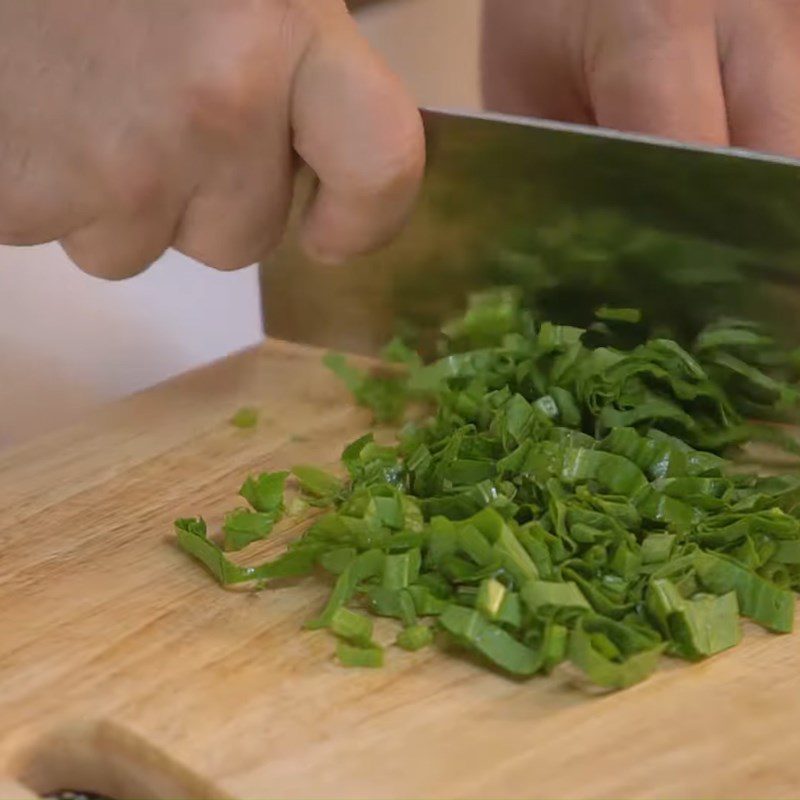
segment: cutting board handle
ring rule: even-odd
[[[30,740],[26,746],[19,748],[8,769],[3,765],[5,773],[15,777],[0,781],[0,799],[27,800],[62,790],[71,790],[91,792],[118,800],[166,800],[170,798],[181,798],[185,800],[228,799],[230,795],[201,777],[156,746],[134,732],[112,720],[98,720],[64,725]]]
[[[37,800],[38,795],[28,788],[14,780],[0,777],[0,797],[4,800]]]

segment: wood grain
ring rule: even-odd
[[[578,687],[566,668],[551,678],[516,683],[435,648],[417,655],[391,650],[385,670],[345,670],[332,663],[332,642],[324,632],[301,632],[300,624],[318,608],[327,588],[312,581],[256,594],[223,591],[173,546],[171,523],[176,516],[203,513],[214,524],[236,503],[236,492],[245,473],[303,462],[334,464],[343,444],[363,431],[369,422],[320,365],[320,351],[274,341],[108,408],[84,424],[0,457],[0,751],[0,788],[26,786],[40,792],[68,785],[114,793],[114,797],[453,798],[713,797],[776,798],[796,795],[800,784],[800,649],[797,636],[775,637],[752,628],[737,649],[692,667],[668,662],[651,681],[622,693],[598,696]],[[246,432],[229,426],[229,416],[245,402],[263,408],[261,425]],[[380,627],[378,635],[391,642],[391,627]]]

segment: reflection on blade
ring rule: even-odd
[[[312,264],[302,256],[291,238],[262,270],[262,295],[269,335],[346,350],[372,353],[396,332],[427,343],[445,319],[462,309],[467,293],[488,285],[515,285],[541,317],[564,323],[587,325],[599,305],[641,308],[650,327],[682,339],[690,338],[708,321],[724,316],[762,320],[784,337],[797,340],[797,311],[800,306],[800,170],[796,161],[755,155],[693,148],[577,127],[521,120],[424,112],[429,148],[429,167],[423,192],[411,223],[398,240],[381,251],[335,269]]]

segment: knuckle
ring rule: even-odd
[[[261,0],[228,4],[224,14],[217,16],[217,28],[211,36],[215,57],[211,62],[205,58],[193,67],[186,81],[183,94],[184,111],[190,128],[228,142],[246,140],[270,121],[280,125],[288,112],[293,73],[309,42],[333,25],[337,15],[329,13],[331,8],[347,16],[341,1],[319,3],[314,0]]]
[[[268,119],[274,118],[281,105],[288,106],[288,91],[291,83],[287,59],[283,58],[279,48],[266,48],[263,44],[252,42],[252,31],[241,32],[240,41],[233,45],[225,44],[220,47],[228,52],[226,63],[203,69],[201,73],[188,81],[185,92],[185,100],[189,125],[203,133],[234,141],[245,139],[265,124]]]
[[[194,125],[202,130],[236,140],[243,138],[257,126],[263,111],[258,88],[247,75],[217,76],[212,80],[195,85],[189,92],[190,117]]]
[[[132,156],[119,158],[115,163],[106,169],[105,183],[110,199],[123,214],[134,215],[158,205],[166,192],[167,180],[165,171],[161,167],[160,160],[151,153],[139,153]]]

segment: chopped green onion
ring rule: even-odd
[[[249,476],[240,489],[240,495],[252,506],[255,511],[276,514],[283,510],[283,497],[285,481],[289,474],[287,471],[269,473],[261,473],[255,477]]]
[[[411,651],[416,651],[425,647],[432,643],[434,638],[433,633],[430,627],[423,625],[413,625],[404,629],[397,635],[396,644],[403,649]]]
[[[242,407],[236,411],[230,420],[232,426],[243,429],[253,428],[257,425],[259,413],[257,409],[250,407]]]
[[[507,594],[507,588],[501,583],[493,578],[489,578],[481,582],[476,601],[476,607],[486,615],[489,619],[495,619],[499,614]]]
[[[382,667],[384,662],[384,652],[382,648],[376,645],[366,646],[357,646],[349,644],[343,641],[339,641],[337,645],[336,652],[337,657],[342,666],[347,667],[353,667],[376,668]]]
[[[581,591],[575,583],[569,582],[548,582],[536,580],[531,580],[523,586],[521,592],[521,597],[531,611],[536,612],[544,608],[586,610],[592,608]]]
[[[347,666],[380,666],[384,651],[372,641],[372,615],[399,629],[396,645],[413,651],[432,642],[434,629],[493,669],[521,678],[552,671],[567,659],[596,685],[618,690],[644,679],[656,668],[662,652],[695,662],[737,645],[744,616],[779,634],[792,630],[800,581],[800,474],[765,478],[747,473],[727,459],[730,451],[757,440],[800,455],[800,444],[783,429],[757,420],[797,419],[800,358],[758,326],[739,320],[695,319],[671,339],[650,299],[648,313],[641,315],[622,286],[599,311],[580,291],[556,308],[575,317],[566,324],[544,321],[522,305],[523,291],[496,288],[472,297],[465,315],[444,327],[440,359],[429,364],[399,339],[386,347],[384,368],[363,371],[338,354],[324,359],[378,421],[398,421],[409,402],[431,411],[403,427],[394,444],[381,444],[369,433],[344,447],[341,458],[343,479],[311,465],[292,469],[301,496],[284,500],[287,471],[249,476],[240,490],[248,505],[226,514],[220,535],[210,536],[202,517],[176,521],[178,544],[225,586],[249,584],[258,590],[272,580],[318,574],[332,589],[320,614],[305,625],[336,635],[338,659]],[[315,507],[325,509],[278,558],[253,566],[239,565],[228,555],[270,535],[287,505],[295,519]],[[598,230],[581,250],[583,231],[556,230],[576,258],[610,258]],[[625,258],[640,257],[648,241],[637,241]],[[712,280],[701,263],[691,276]]]
[[[292,473],[298,480],[302,489],[305,493],[318,498],[332,498],[342,490],[343,486],[342,481],[334,476],[316,467],[305,465],[299,465],[292,468]]]
[[[367,646],[371,643],[373,627],[372,620],[365,616],[354,612],[344,607],[338,607],[331,617],[330,628],[333,633],[351,643],[362,646]]]

